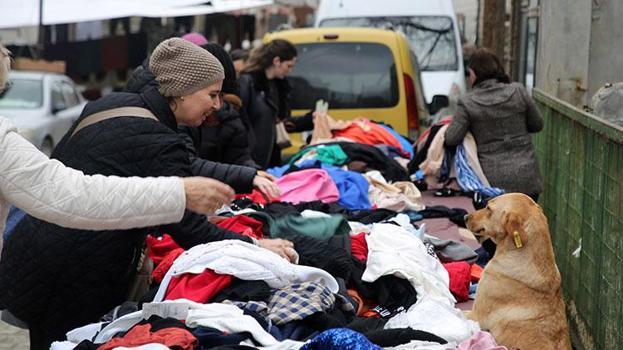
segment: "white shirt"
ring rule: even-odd
[[[175,261],[165,276],[153,301],[158,302],[164,300],[165,294],[172,277],[188,273],[199,274],[206,269],[210,269],[219,274],[231,275],[243,280],[263,280],[272,288],[283,288],[292,284],[309,281],[325,285],[334,293],[338,293],[339,287],[335,278],[325,271],[317,268],[292,264],[280,256],[273,252],[255,245],[238,240],[224,240],[195,246],[180,255]]]
[[[369,235],[365,235],[368,248],[368,257],[366,269],[362,277],[362,281],[372,282],[385,275],[394,275],[407,279],[417,291],[419,300],[426,298],[432,298],[448,305],[453,306],[456,301],[449,290],[449,275],[445,269],[438,260],[428,254],[427,250],[422,241],[401,227],[393,224],[373,224]]]
[[[97,175],[89,176],[81,172],[67,167],[57,160],[51,160],[42,153],[32,144],[17,134],[16,129],[7,118],[0,117],[0,234],[3,233],[9,208],[11,204],[40,219],[62,226],[70,228],[96,230],[123,229],[152,226],[180,221],[184,215],[186,199],[182,179],[175,177],[148,178],[142,179],[137,177],[127,178]]]

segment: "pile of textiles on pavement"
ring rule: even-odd
[[[420,192],[409,179],[406,165],[414,153],[408,141],[385,126],[362,120],[341,126],[340,132],[314,136],[322,142],[311,145],[297,154],[283,167],[270,169],[282,191],[282,196],[269,202],[257,192],[238,196],[231,205],[220,209],[210,221],[221,227],[255,238],[282,238],[293,242],[299,260],[292,263],[270,251],[244,241],[228,240],[198,245],[184,251],[168,234],[147,237],[148,256],[153,263],[152,288],[139,302],[125,302],[96,322],[67,332],[67,341],[53,343],[52,349],[113,349],[119,347],[200,349],[499,349],[490,334],[480,331],[478,324],[467,319],[455,303],[466,301],[482,270],[475,263],[479,257],[474,250],[461,242],[440,239],[419,223],[422,219],[444,217],[461,224],[466,210],[440,206],[424,207]]]
[[[472,134],[468,132],[462,143],[454,148],[444,147],[445,132],[451,121],[446,119],[428,128],[415,143],[414,151],[416,155],[409,161],[408,166],[409,173],[424,181],[428,188],[434,188],[445,187],[466,193],[477,193],[487,198],[493,198],[504,193],[503,189],[492,187],[483,172],[478,159],[476,142]]]

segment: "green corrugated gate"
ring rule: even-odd
[[[535,136],[535,144],[545,184],[545,189],[540,201],[548,217],[558,266],[562,275],[563,288],[574,342],[579,349],[623,349],[623,132],[623,128],[605,123],[593,116],[535,89],[533,95],[545,120],[544,130]],[[571,255],[581,243],[582,248],[578,258]]]

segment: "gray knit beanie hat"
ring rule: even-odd
[[[222,65],[212,54],[200,47],[186,40],[179,38],[171,38],[160,43],[153,52],[150,58],[149,67],[155,76],[159,84],[159,92],[166,97],[178,97],[188,95],[224,79],[224,71]]]

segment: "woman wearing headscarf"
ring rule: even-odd
[[[149,229],[94,231],[68,229],[28,216],[19,223],[7,241],[0,262],[0,306],[28,324],[31,338],[31,347],[35,349],[48,348],[52,341],[64,338],[66,332],[78,326],[95,321],[112,308],[124,301],[140,260],[146,235],[168,233],[183,248],[187,249],[198,244],[227,239],[242,240],[271,250],[288,259],[295,256],[290,242],[281,240],[260,240],[240,235],[217,227],[208,222],[207,217],[187,212],[179,224],[163,225]],[[180,38],[173,38],[160,43],[151,56],[149,66],[155,77],[155,81],[146,81],[134,90],[112,94],[86,105],[79,119],[55,149],[52,156],[67,165],[91,174],[127,176],[186,176],[191,174],[189,155],[183,140],[177,132],[179,123],[197,127],[211,114],[220,107],[219,96],[224,75],[222,66],[211,54],[197,46]],[[114,113],[122,114],[96,121],[92,116]],[[132,107],[131,111],[115,112],[122,108]]]
[[[228,202],[232,194],[229,187],[210,179],[195,177],[182,179],[175,177],[141,179],[136,177],[124,178],[114,176],[86,175],[82,172],[67,167],[57,160],[51,160],[30,143],[19,135],[9,119],[0,116],[0,233],[4,232],[7,214],[11,205],[19,208],[33,216],[65,227],[96,230],[113,229],[124,229],[178,222],[182,219],[185,207],[196,212],[208,213]],[[10,62],[10,52],[0,44],[0,98],[6,87],[9,76]]]

